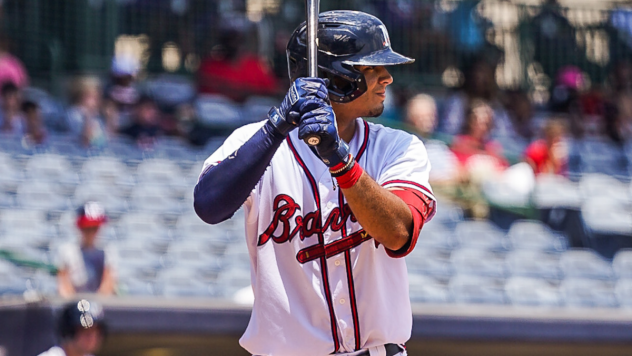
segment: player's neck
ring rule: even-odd
[[[349,143],[355,134],[356,127],[355,122],[356,118],[350,119],[342,119],[337,116],[337,123],[339,135],[345,142]]]

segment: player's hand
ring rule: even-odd
[[[303,139],[314,135],[320,137],[320,142],[318,145],[311,147],[317,156],[330,168],[338,165],[341,163],[347,163],[350,158],[348,145],[339,137],[335,124],[336,118],[331,105],[320,101],[319,107],[304,113],[300,119],[299,130],[299,138]],[[310,102],[318,102],[316,99]]]
[[[319,106],[318,102],[322,102],[329,103],[326,79],[314,78],[298,78],[293,83],[281,104],[279,108],[272,108],[268,115],[269,119],[279,132],[286,136],[292,130],[297,127],[301,117],[301,113],[313,110]]]

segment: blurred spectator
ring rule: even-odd
[[[459,173],[459,163],[456,157],[445,142],[438,139],[435,134],[435,130],[437,123],[437,108],[434,98],[426,94],[418,94],[411,99],[407,104],[406,109],[406,122],[411,125],[415,133],[424,143],[432,169],[431,170],[429,180],[434,185],[451,183],[458,179]]]
[[[130,56],[124,55],[113,58],[110,73],[110,80],[105,89],[104,114],[107,122],[113,125],[127,126],[130,122],[129,117],[134,106],[138,101],[141,95],[135,85],[137,76],[140,66],[137,60]]]
[[[0,87],[7,83],[12,83],[21,89],[28,85],[28,75],[23,65],[19,59],[9,53],[9,40],[4,34],[0,34]]]
[[[105,295],[111,295],[115,293],[116,282],[113,259],[113,254],[98,247],[97,236],[100,228],[107,220],[103,207],[98,202],[89,202],[78,209],[76,223],[81,235],[79,244],[71,243],[62,246],[59,252],[58,261],[58,286],[59,294],[63,297],[70,297],[77,293],[97,293]]]
[[[103,309],[100,304],[83,299],[71,302],[65,305],[58,317],[56,331],[59,338],[59,346],[54,346],[38,356],[91,356],[100,349],[106,335],[107,327],[104,317]]]
[[[273,95],[278,93],[279,85],[270,66],[261,58],[246,49],[244,45],[247,41],[251,25],[246,18],[239,16],[232,16],[222,20],[219,30],[219,44],[213,47],[207,57],[202,59],[198,72],[198,89],[200,93],[216,93],[224,95],[236,101],[241,102],[251,95]]]
[[[462,129],[462,134],[455,137],[452,143],[451,148],[462,165],[467,168],[473,158],[477,160],[481,156],[487,157],[499,168],[507,167],[507,163],[502,154],[502,147],[496,142],[490,139],[492,129],[494,120],[494,112],[490,106],[486,102],[479,100],[474,100],[467,112],[467,116]]]
[[[534,126],[537,125],[533,122],[534,116],[534,112],[532,104],[527,93],[521,90],[513,90],[507,92],[503,97],[504,106],[506,109],[515,132],[519,138],[529,141],[534,137]]]
[[[0,122],[0,132],[4,134],[13,135],[17,137],[22,137],[24,130],[24,118],[22,114],[20,105],[21,101],[21,93],[19,88],[12,82],[3,84],[0,90],[1,101]]]
[[[102,96],[100,84],[98,79],[90,77],[83,77],[75,80],[71,85],[70,92],[70,98],[72,105],[67,113],[67,117],[69,129],[72,134],[77,137],[81,145],[88,147],[102,147],[106,145],[107,141],[107,132],[100,113]]]
[[[569,119],[569,128],[572,135],[577,138],[583,137],[586,133],[595,133],[598,131],[596,121],[588,122],[584,122],[581,98],[581,90],[586,86],[580,68],[573,66],[566,66],[561,68],[557,74],[550,100],[550,108],[553,112],[563,114]]]
[[[515,130],[509,117],[498,97],[498,89],[495,78],[495,69],[496,65],[483,57],[479,57],[472,62],[468,64],[464,71],[464,81],[462,87],[457,91],[447,98],[442,119],[441,127],[441,131],[451,135],[457,135],[462,127],[465,120],[466,111],[473,101],[478,100],[482,100],[487,102],[489,107],[493,110],[493,127],[492,136],[497,137],[511,137],[516,135]]]
[[[533,142],[529,145],[524,154],[525,161],[531,166],[535,174],[553,174],[566,176],[568,172],[568,160],[569,150],[566,136],[567,132],[566,124],[561,119],[551,119],[544,125],[544,138]]]
[[[134,139],[139,146],[146,148],[153,146],[154,142],[157,137],[162,135],[162,131],[160,125],[160,113],[154,100],[148,96],[142,96],[136,104],[133,111],[130,125],[122,129],[120,133]]]
[[[26,128],[25,129],[24,138],[29,145],[39,145],[45,142],[47,135],[46,129],[44,127],[41,111],[39,105],[33,101],[24,101],[22,105],[22,111],[24,115]]]
[[[632,138],[632,67],[629,61],[625,60],[621,60],[614,64],[609,77],[610,88],[607,94],[608,99],[605,104],[604,121],[604,126],[605,135],[613,141],[617,143],[621,143]]]

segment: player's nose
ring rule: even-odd
[[[385,66],[381,66],[377,68],[378,70],[378,83],[385,86],[392,84],[393,80],[393,78],[389,71],[387,70]]]

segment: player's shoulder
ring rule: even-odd
[[[380,148],[379,152],[385,152],[384,149],[397,150],[404,150],[424,146],[420,139],[416,136],[403,130],[387,127],[381,124],[365,121],[365,124],[368,125],[369,131],[369,140],[372,141],[375,146]]]
[[[39,356],[66,356],[65,352],[64,351],[61,347],[55,346],[54,346],[50,348],[50,349],[43,352],[38,355]]]

